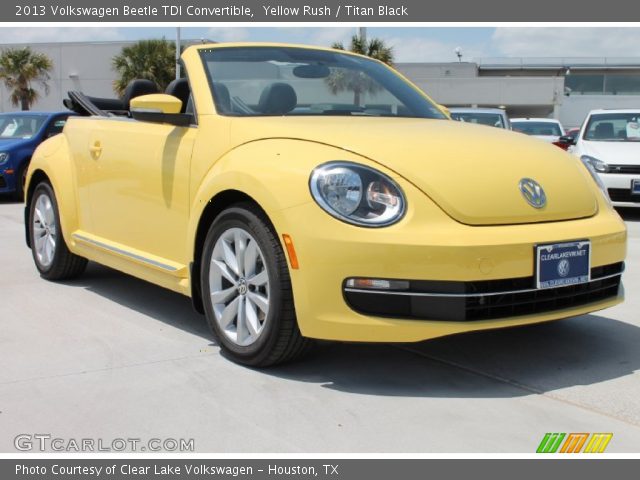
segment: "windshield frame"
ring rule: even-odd
[[[373,59],[337,50],[308,48],[303,46],[259,45],[246,45],[241,46],[215,47],[198,50],[204,72],[208,82],[209,92],[218,115],[238,118],[275,117],[318,117],[351,116],[362,118],[413,118],[447,120],[448,118],[434,101],[418,88],[397,72],[383,63]],[[388,85],[381,84],[385,93],[390,94],[399,105],[419,114],[407,115],[398,113],[392,114],[371,114],[349,110],[342,111],[335,109],[305,112],[300,110],[292,113],[295,109],[305,109],[304,104],[296,106],[294,110],[284,114],[278,113],[265,113],[256,111],[248,112],[229,112],[220,107],[218,100],[214,94],[214,84],[218,81],[213,68],[209,68],[208,61],[212,60],[212,56],[229,53],[237,53],[243,50],[254,50],[253,54],[260,50],[271,50],[284,55],[291,53],[307,52],[309,56],[327,57],[336,56],[342,57],[352,64],[360,64],[371,69],[381,71],[393,84],[391,89]],[[409,104],[396,94],[400,89],[405,100],[410,99]],[[378,78],[372,77],[374,81],[378,82]],[[263,60],[264,63],[275,60]],[[272,84],[277,80],[271,79]],[[246,81],[253,81],[249,77]],[[310,58],[310,62],[316,59]]]

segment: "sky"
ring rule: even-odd
[[[424,62],[457,61],[455,49],[460,46],[463,62],[489,57],[621,57],[638,56],[636,47],[640,42],[640,28],[635,27],[401,27],[367,27],[367,36],[382,38],[394,48],[395,62]],[[356,31],[356,27],[299,27],[181,27],[182,39],[208,39],[218,41],[270,41],[328,46],[335,41],[347,41]],[[10,43],[34,43],[68,41],[133,40],[149,38],[175,39],[176,29],[169,27],[0,27],[0,45]]]

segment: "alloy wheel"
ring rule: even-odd
[[[209,280],[210,296],[216,321],[221,331],[236,345],[245,347],[254,344],[264,331],[268,316],[270,300],[269,277],[263,253],[254,237],[244,229],[234,227],[226,230],[219,236],[214,246],[210,261]]]
[[[50,266],[54,259],[57,237],[57,230],[54,209],[52,202],[48,195],[42,193],[37,197],[34,209],[33,222],[33,237],[35,250],[38,261],[42,267],[46,268]]]

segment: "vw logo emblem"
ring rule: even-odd
[[[546,195],[543,189],[535,180],[528,178],[524,178],[519,181],[519,186],[521,193],[525,199],[532,207],[537,208],[543,208],[546,204]]]
[[[570,268],[570,264],[568,260],[564,259],[558,263],[557,270],[560,277],[565,277],[569,274]]]
[[[238,281],[237,290],[240,295],[246,295],[246,294],[248,290],[246,282],[244,278],[242,278]]]

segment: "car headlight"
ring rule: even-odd
[[[0,165],[1,165],[5,164],[8,160],[9,158],[9,154],[7,153],[2,152],[1,154],[0,152]]]
[[[354,163],[336,161],[321,165],[314,169],[310,178],[310,189],[314,199],[327,213],[345,222],[360,226],[373,227],[388,226],[400,220],[404,214],[406,207],[405,197],[399,186],[390,178],[377,170]]]
[[[602,180],[598,174],[598,170],[596,168],[595,163],[596,161],[601,168],[606,168],[606,172],[610,169],[606,163],[589,156],[583,155],[580,159],[587,169],[591,175],[595,182],[603,193],[607,201],[611,206],[611,200],[609,196],[608,191]]]
[[[591,165],[596,172],[601,173],[608,173],[610,169],[608,164],[598,159],[588,155],[582,155],[581,159],[583,163],[587,163]]]

